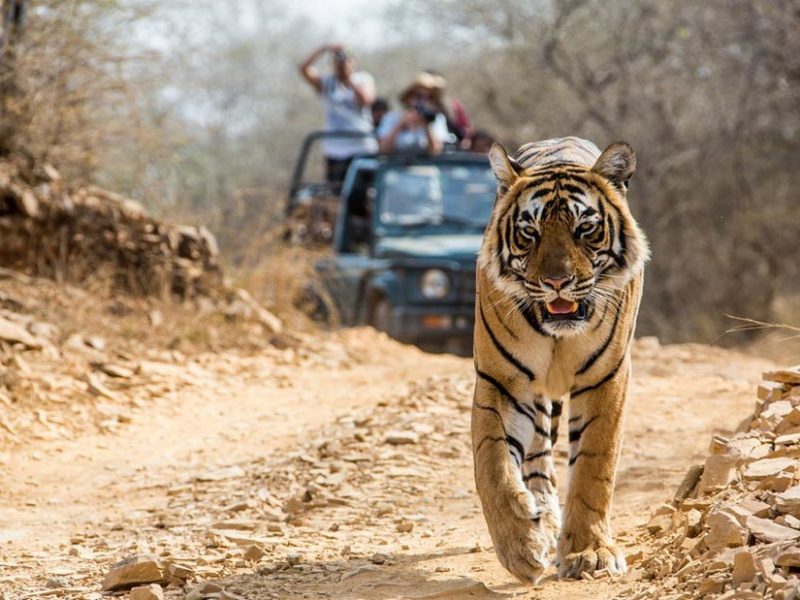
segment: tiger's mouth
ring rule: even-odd
[[[585,320],[588,313],[587,301],[574,301],[561,298],[556,298],[555,300],[545,303],[543,313],[544,319],[549,321],[578,320]]]

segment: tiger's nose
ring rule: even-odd
[[[557,291],[560,290],[573,280],[573,276],[560,276],[558,277],[543,277],[541,282],[545,283],[553,288]]]

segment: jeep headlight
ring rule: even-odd
[[[434,299],[439,299],[443,298],[448,294],[450,287],[450,280],[447,274],[443,271],[439,269],[429,269],[424,272],[421,279],[421,291],[424,297]]]

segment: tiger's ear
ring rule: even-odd
[[[636,156],[631,146],[625,142],[614,142],[606,148],[597,160],[591,170],[609,180],[623,190],[627,189],[629,179],[634,174],[636,167]]]
[[[499,143],[494,143],[491,148],[488,155],[493,172],[500,185],[501,190],[505,192],[512,186],[519,176],[522,168],[518,163],[509,157],[505,149]]]

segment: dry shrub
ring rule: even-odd
[[[291,330],[307,330],[317,328],[320,322],[333,326],[339,324],[339,316],[332,301],[315,268],[316,263],[332,256],[331,249],[314,249],[287,243],[284,239],[284,226],[278,226],[254,237],[243,251],[240,265],[233,271],[236,284],[247,289],[261,302],[281,317]]]

